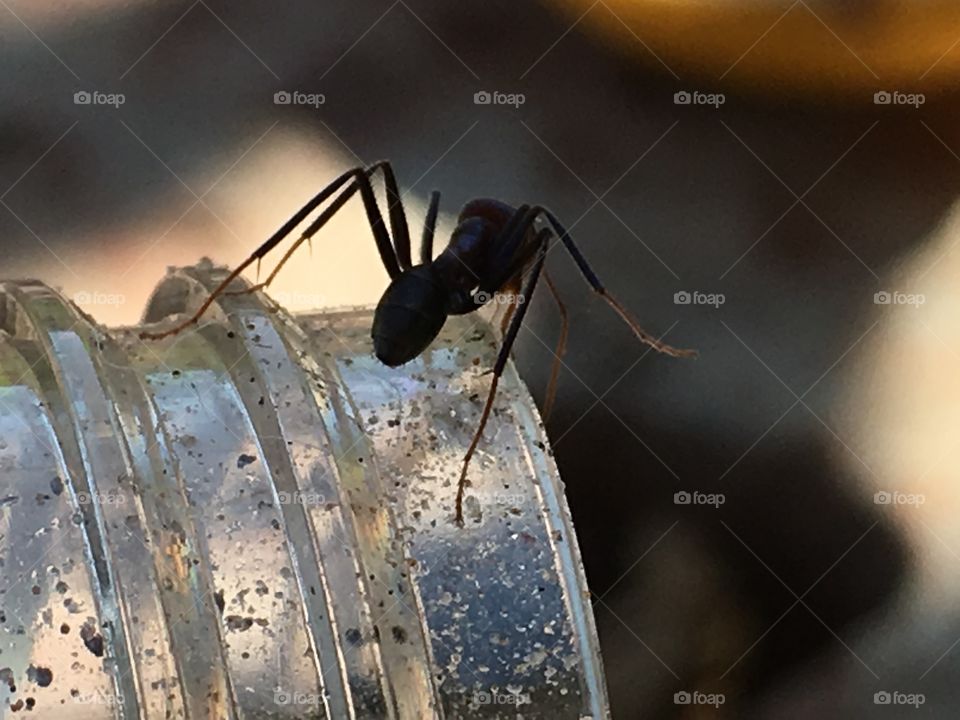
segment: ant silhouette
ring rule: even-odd
[[[409,231],[396,179],[389,161],[379,161],[366,168],[356,168],[341,175],[320,192],[224,279],[189,318],[162,332],[141,332],[141,339],[159,339],[176,334],[197,322],[219,295],[229,294],[226,289],[249,265],[259,262],[330,197],[341,191],[286,252],[265,280],[238,293],[251,293],[268,287],[286,262],[303,243],[309,241],[359,190],[383,265],[392,279],[375,309],[372,331],[375,356],[387,366],[397,367],[419,356],[438,335],[448,316],[474,312],[500,294],[513,294],[503,321],[503,342],[492,372],[492,380],[479,423],[463,459],[455,505],[455,522],[463,526],[463,500],[469,464],[489,418],[499,380],[542,272],[561,314],[562,326],[544,406],[544,417],[548,416],[554,400],[561,357],[565,349],[568,325],[566,310],[544,268],[546,253],[557,236],[595,293],[611,307],[641,342],[662,353],[681,358],[697,354],[693,351],[677,349],[651,336],[605,288],[565,229],[549,210],[539,205],[512,206],[494,199],[473,199],[464,206],[447,247],[434,259],[433,241],[441,194],[435,190],[431,195],[420,245],[420,264],[412,264]],[[371,177],[379,170],[383,175],[390,226],[389,233],[376,200]],[[537,230],[534,224],[542,215],[550,225]]]

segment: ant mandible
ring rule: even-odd
[[[448,316],[475,312],[499,293],[520,290],[505,316],[503,342],[493,370],[489,392],[476,430],[463,460],[455,504],[455,522],[463,525],[463,500],[469,464],[489,417],[499,381],[541,273],[550,244],[557,236],[593,290],[616,312],[640,341],[659,352],[678,357],[694,355],[695,351],[675,349],[645,332],[628,311],[607,291],[558,219],[547,209],[538,205],[511,206],[493,199],[474,199],[464,206],[446,249],[433,259],[433,240],[440,199],[439,191],[431,194],[420,246],[420,264],[413,266],[409,231],[395,176],[388,161],[382,161],[344,173],[321,191],[223,280],[190,318],[165,331],[140,333],[145,340],[168,337],[195,323],[243,270],[260,261],[320,206],[339,191],[337,196],[294,242],[265,281],[239,292],[246,293],[266,288],[295,251],[318,232],[359,190],[383,265],[392,279],[375,309],[372,334],[375,356],[387,366],[397,367],[419,356],[438,334]],[[552,404],[567,327],[566,312],[548,275],[545,279],[560,308],[563,325],[543,412],[546,417]],[[390,226],[389,233],[378,205],[370,178],[379,170],[384,178]],[[551,226],[536,230],[535,221],[543,215]]]

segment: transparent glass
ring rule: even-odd
[[[484,318],[451,318],[441,336],[421,358],[396,370],[384,367],[370,354],[369,309],[290,316],[259,295],[226,295],[195,328],[159,342],[139,340],[139,327],[106,331],[51,289],[36,282],[4,284],[0,304],[0,531],[4,571],[0,580],[0,691],[7,705],[72,718],[496,718],[601,718],[609,715],[592,614],[570,517],[539,416],[512,365],[508,366],[489,425],[471,468],[464,529],[452,523],[457,475],[486,394],[498,339]],[[144,315],[146,324],[194,308],[223,277],[223,269],[201,266],[172,272],[157,288]]]

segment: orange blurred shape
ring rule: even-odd
[[[949,0],[605,0],[557,0],[571,18],[616,41],[622,51],[643,62],[672,72],[684,80],[694,77],[776,95],[793,92],[839,96],[849,92],[880,89],[928,92],[954,86],[960,74],[960,2]]]

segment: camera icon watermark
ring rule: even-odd
[[[75,105],[102,105],[111,106],[117,109],[126,102],[125,94],[119,93],[106,93],[98,91],[76,91],[73,96],[73,101]]]
[[[725,695],[721,693],[705,693],[695,690],[693,691],[679,691],[674,694],[674,704],[679,705],[709,705],[718,708],[725,703]]]
[[[79,291],[73,294],[73,302],[79,306],[119,306],[126,303],[126,299],[125,295],[118,293],[108,293],[84,291]]]
[[[874,294],[874,304],[881,305],[911,305],[917,308],[925,304],[926,300],[925,295],[914,293],[905,293],[897,291],[879,291]]]
[[[873,699],[874,704],[879,705],[905,705],[917,708],[924,704],[926,699],[924,693],[907,693],[896,691],[879,691],[874,694]]]
[[[317,109],[326,102],[326,98],[324,94],[320,93],[306,93],[299,91],[279,91],[274,94],[273,99],[274,105],[286,105],[309,106]]]
[[[320,493],[295,491],[294,492],[280,491],[277,496],[280,505],[318,506],[326,504],[326,497]]]
[[[483,91],[474,92],[473,100],[475,105],[508,105],[517,108],[526,102],[525,94],[521,93],[505,93],[498,91]]]
[[[916,493],[905,493],[897,491],[879,491],[874,494],[874,503],[878,505],[912,505],[917,506],[925,504],[925,495]]]
[[[278,688],[274,690],[274,704],[279,705],[311,706],[315,707],[321,704],[322,700],[320,694],[290,691]]]
[[[712,506],[717,509],[726,502],[724,493],[704,493],[697,491],[679,491],[674,494],[674,505],[703,505]]]
[[[490,293],[483,291],[478,291],[472,296],[475,303],[482,305],[490,303],[501,305],[522,305],[525,301],[525,297],[519,293],[502,293],[498,292]]]
[[[488,691],[478,691],[473,694],[473,704],[481,705],[523,706],[532,702],[529,694],[511,691],[505,692],[501,692],[496,687]]]
[[[905,93],[897,90],[891,91],[882,90],[874,93],[873,99],[874,105],[911,106],[916,109],[925,104],[926,100],[925,95],[921,93]]]
[[[718,308],[725,303],[725,295],[721,293],[706,293],[698,291],[678,291],[673,295],[674,304],[679,305],[703,305]]]
[[[716,109],[725,104],[726,100],[724,93],[706,93],[695,90],[692,91],[682,90],[674,94],[673,99],[675,105],[713,106]]]

